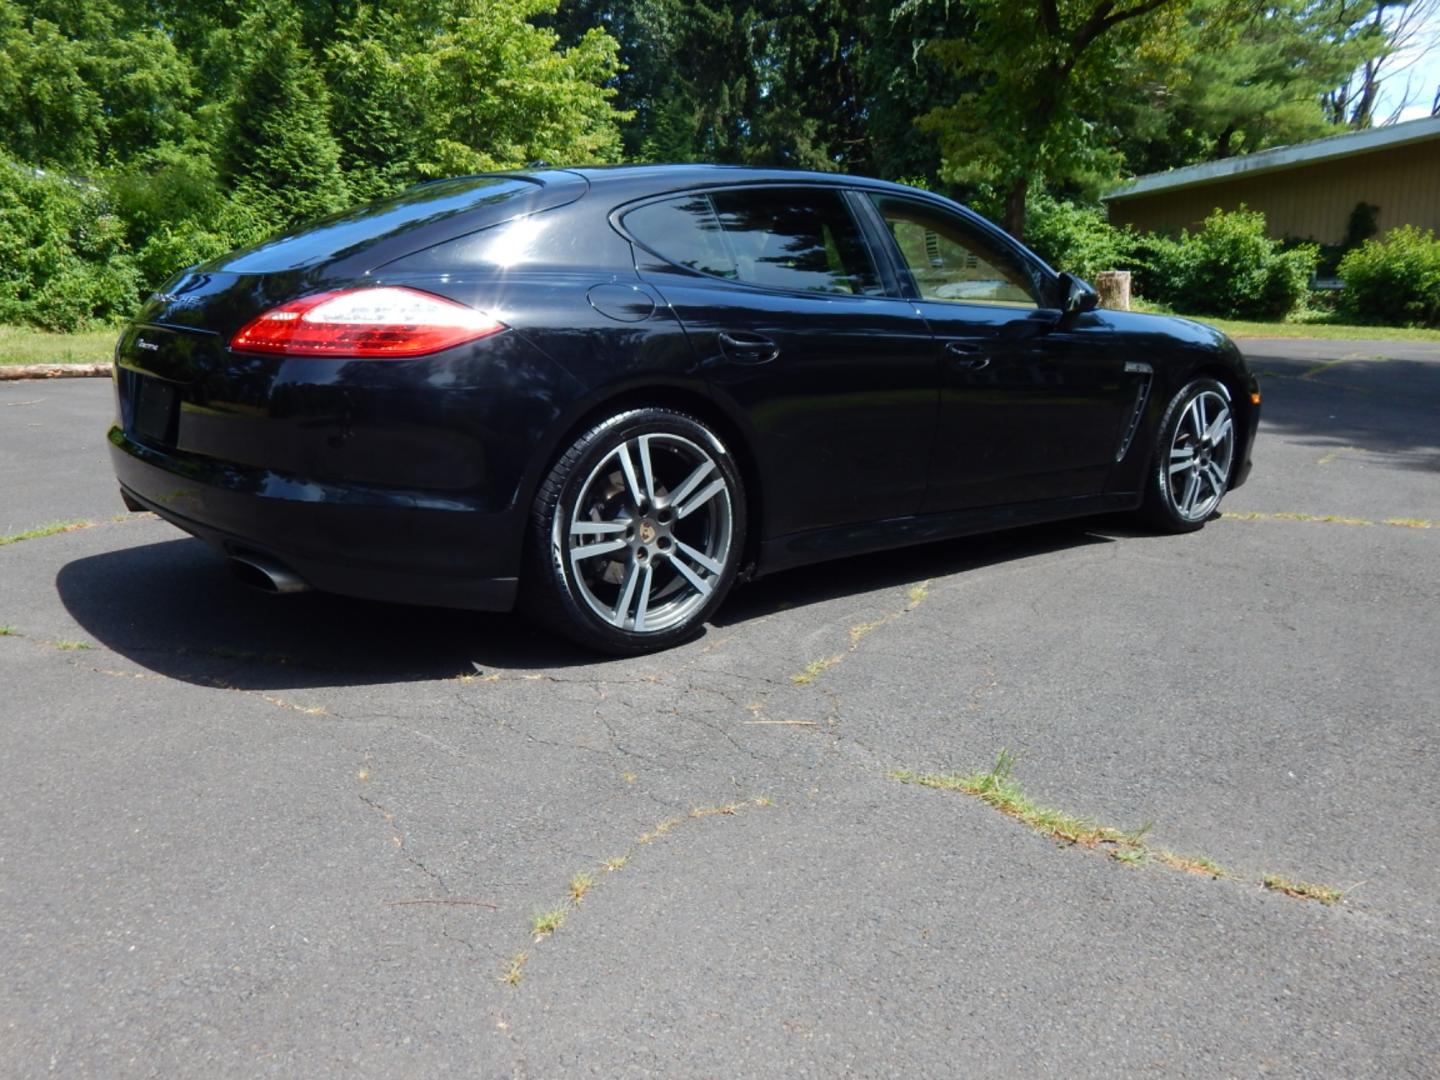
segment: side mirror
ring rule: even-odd
[[[1099,303],[1099,295],[1091,285],[1079,278],[1066,272],[1059,275],[1059,285],[1063,295],[1063,310],[1068,314],[1087,312],[1097,307]]]

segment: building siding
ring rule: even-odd
[[[1113,197],[1108,205],[1111,223],[1141,230],[1177,234],[1182,228],[1195,229],[1216,207],[1231,211],[1242,204],[1265,212],[1269,234],[1276,238],[1302,238],[1329,244],[1343,243],[1349,218],[1356,204],[1363,201],[1378,206],[1377,223],[1381,233],[1404,223],[1440,231],[1440,139],[1340,158],[1303,164],[1257,175],[1229,177],[1197,185],[1129,197]]]

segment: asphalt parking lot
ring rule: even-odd
[[[1095,520],[858,559],[781,575],[739,589],[701,640],[661,656],[598,661],[509,618],[386,606],[315,595],[278,599],[244,590],[204,546],[148,515],[124,515],[103,450],[112,392],[108,380],[0,384],[1,536],[68,519],[93,525],[0,547],[0,1076],[1060,1076],[1113,1075],[1434,1077],[1440,1069],[1440,648],[1440,346],[1390,343],[1249,341],[1267,400],[1253,478],[1198,535],[1157,538]],[[896,774],[984,771],[1004,748],[1018,756],[1014,774],[1037,802],[1123,830],[1149,825],[1139,848],[1063,846],[968,794],[897,781]],[[1331,905],[1264,888],[1267,874],[1341,890]],[[1165,851],[1219,864],[1224,877],[1166,866]]]

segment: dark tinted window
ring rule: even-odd
[[[419,185],[396,196],[335,215],[263,243],[228,259],[220,268],[234,273],[269,273],[302,268],[321,261],[355,253],[399,234],[488,205],[504,204],[540,192],[541,185],[526,179],[499,177],[470,177]]]
[[[1039,295],[1028,268],[1010,252],[989,241],[963,221],[935,207],[907,199],[888,196],[871,195],[893,237],[923,299],[1036,308]]]
[[[635,238],[670,261],[700,272],[731,279],[737,278],[736,264],[722,235],[718,219],[708,195],[696,194],[645,205],[630,212],[624,217],[624,224]]]
[[[625,225],[635,238],[669,260],[704,273],[776,289],[852,294],[879,293],[880,287],[870,254],[840,192],[829,190],[785,189],[741,189],[686,196],[639,208],[626,216]]]

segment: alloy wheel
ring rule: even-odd
[[[593,614],[614,628],[634,633],[657,633],[683,624],[708,601],[730,561],[734,526],[732,492],[714,455],[695,441],[667,431],[637,434],[618,444],[593,468],[581,486],[567,522],[556,516],[554,543],[563,554],[578,591]]]
[[[1226,491],[1235,447],[1235,434],[1229,403],[1221,393],[1206,388],[1197,394],[1186,407],[1175,429],[1169,452],[1167,490],[1176,514],[1189,523],[1204,521],[1215,510]]]

